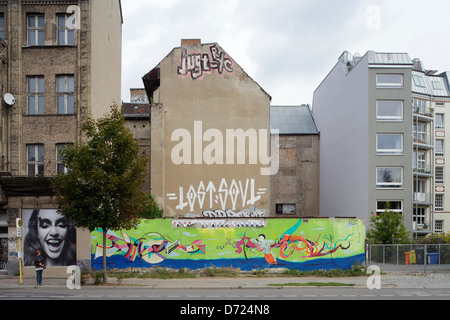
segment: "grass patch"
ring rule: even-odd
[[[295,283],[275,284],[267,284],[270,286],[320,286],[318,287],[324,286],[331,287],[350,286],[354,286],[354,284],[350,284],[331,282],[309,282],[305,283]]]

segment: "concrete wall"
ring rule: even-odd
[[[91,49],[91,110],[92,116],[96,118],[101,117],[110,110],[110,106],[114,103],[119,105],[122,101],[121,96],[122,38],[122,14],[119,0],[111,0],[95,1],[90,1],[91,9],[91,15],[90,19],[91,27],[91,39],[90,43]]]
[[[321,135],[320,140],[320,216],[328,217],[339,216],[354,216],[360,218],[367,219],[369,215],[368,199],[369,171],[369,131],[368,86],[369,75],[368,70],[368,57],[366,54],[348,74],[345,70],[346,66],[339,63],[334,67],[319,86],[314,93],[313,112]]]
[[[304,270],[325,269],[348,269],[356,263],[363,264],[365,253],[365,231],[364,222],[359,219],[300,219],[271,219],[160,219],[142,220],[138,228],[107,233],[108,256],[107,261],[108,268],[120,268],[139,267],[146,268],[158,266],[178,269],[187,268],[192,270],[210,267],[231,267],[243,270],[251,270],[277,267]],[[102,230],[92,231],[92,269],[102,269]]]
[[[277,204],[290,204],[295,205],[295,213],[288,213],[287,216],[306,217],[312,217],[319,216],[319,144],[320,142],[319,135],[281,135],[279,140],[280,146],[280,157],[279,170],[277,174],[270,177],[270,210],[271,216],[278,216],[276,208]]]

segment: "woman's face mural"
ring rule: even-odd
[[[61,215],[53,210],[40,210],[38,216],[38,232],[40,244],[42,249],[49,258],[54,259],[59,258],[65,245],[65,240],[67,236],[68,228],[69,224],[67,220]]]

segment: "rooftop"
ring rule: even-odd
[[[297,106],[270,106],[270,130],[279,129],[279,134],[306,135],[308,134],[315,135],[319,134],[316,124],[310,109],[310,105],[301,105]]]

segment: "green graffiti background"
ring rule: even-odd
[[[174,267],[195,267],[194,262],[199,261],[216,262],[220,265],[254,263],[250,269],[258,265],[295,267],[305,262],[320,267],[322,260],[324,265],[332,263],[336,266],[336,261],[345,261],[345,265],[352,265],[357,258],[361,263],[364,256],[365,224],[359,219],[258,219],[259,223],[264,222],[265,226],[255,227],[247,227],[201,228],[201,220],[189,219],[184,220],[195,224],[185,227],[173,227],[171,219],[142,220],[136,229],[108,232],[107,253],[111,266],[123,268],[136,264],[140,267],[156,265],[168,266],[175,263]],[[92,234],[92,258],[93,266],[101,262],[102,246],[102,230],[94,230]]]

